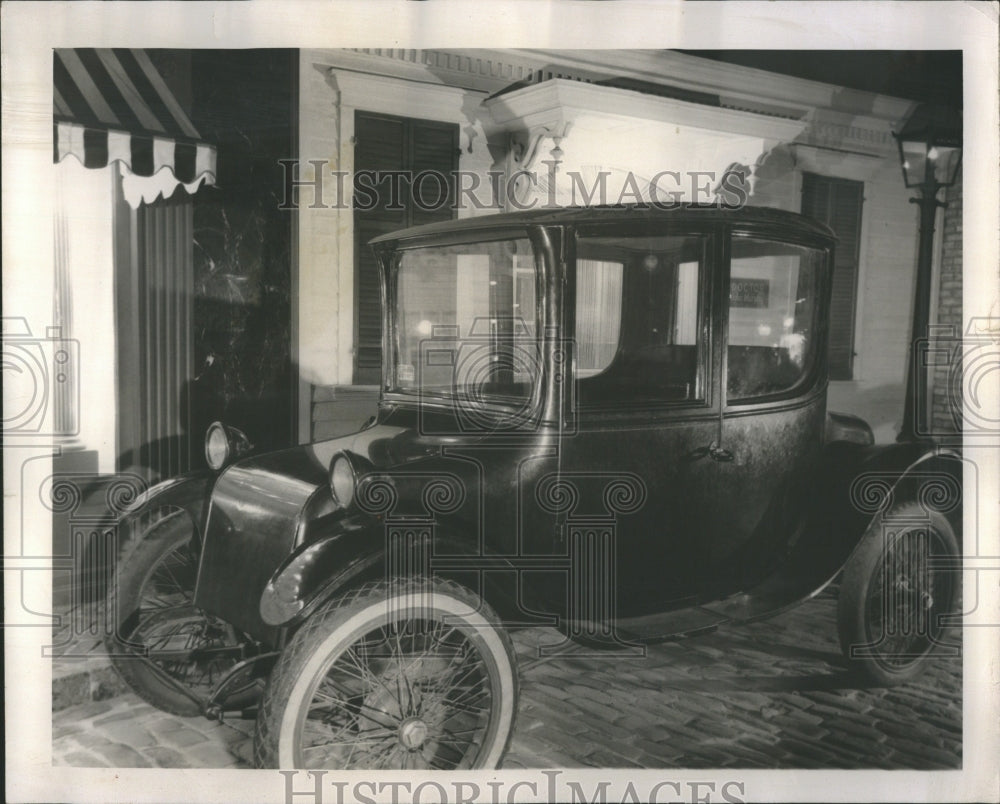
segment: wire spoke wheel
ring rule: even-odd
[[[260,708],[255,743],[258,765],[303,768],[448,770],[496,767],[509,741],[516,709],[516,677],[508,638],[497,628],[492,613],[468,591],[454,584],[433,581],[423,590],[392,591],[393,584],[372,584],[314,614],[287,647],[272,676]]]
[[[191,524],[183,514],[175,513],[155,521],[140,532],[136,540],[130,544],[120,564],[116,588],[117,634],[108,641],[109,653],[119,673],[140,696],[161,709],[183,715],[200,714],[202,706],[219,680],[241,659],[243,639],[232,627],[198,609],[193,603],[198,557],[193,545]],[[259,695],[259,684],[251,679],[234,692],[237,706]]]
[[[141,651],[169,676],[181,682],[193,692],[206,696],[222,675],[234,664],[233,657],[238,657],[238,648],[234,651],[234,633],[223,621],[204,614],[193,605],[194,578],[197,571],[197,561],[187,543],[167,554],[154,568],[145,586],[136,614],[137,626],[127,637],[128,641],[142,646]]]
[[[842,649],[877,681],[893,684],[916,676],[924,659],[939,649],[944,642],[947,615],[953,611],[957,594],[957,574],[940,566],[940,559],[958,555],[957,539],[944,516],[929,514],[919,505],[904,506],[878,524],[878,532],[869,532],[846,567],[838,607],[838,621]]]
[[[930,567],[930,556],[944,554],[944,543],[932,528],[924,528],[904,532],[889,540],[882,558],[874,572],[867,600],[867,630],[871,641],[884,640],[887,648],[880,658],[889,668],[901,668],[923,657],[943,633],[941,621],[941,602],[953,599],[953,580],[949,574],[934,572]]]
[[[411,620],[377,628],[343,651],[320,680],[307,714],[301,751],[305,767],[380,768],[449,769],[471,766],[482,747],[492,708],[492,692],[488,669],[468,639],[439,622]]]

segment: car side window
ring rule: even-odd
[[[732,244],[730,287],[728,305],[727,398],[729,402],[749,401],[790,392],[804,383],[815,361],[819,282],[823,253],[817,250],[795,245],[745,237],[734,237]]]
[[[577,403],[582,406],[611,406],[675,404],[704,400],[705,344],[700,342],[706,238],[696,235],[645,237],[578,237],[575,270],[576,306],[575,348],[576,352]]]

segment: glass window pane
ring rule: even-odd
[[[535,293],[536,266],[531,244],[526,239],[432,248],[403,251],[398,274],[396,300],[397,350],[392,389],[408,393],[455,396],[468,403],[506,402],[529,399],[539,373]]]
[[[577,377],[591,376],[604,370],[610,363],[617,349],[621,318],[622,263],[596,260],[577,260],[576,307],[576,341]]]
[[[578,402],[583,405],[612,405],[672,403],[704,399],[704,344],[699,343],[705,242],[702,236],[582,237],[577,241],[576,282],[576,357]]]
[[[798,246],[747,238],[735,238],[733,242],[729,305],[729,327],[727,391],[729,401],[751,399],[785,392],[797,386],[807,376],[814,362],[817,328],[818,280],[823,257],[822,252]]]

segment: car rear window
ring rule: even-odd
[[[730,289],[728,303],[727,397],[729,402],[743,402],[788,392],[802,384],[814,365],[818,331],[817,312],[820,274],[823,263],[823,252],[801,246],[747,237],[735,237],[732,244]]]

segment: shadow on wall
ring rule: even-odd
[[[181,387],[179,403],[179,433],[150,440],[117,456],[121,473],[137,475],[155,483],[166,475],[162,467],[180,464],[189,472],[206,468],[203,445],[206,429],[213,421],[222,421],[243,431],[259,451],[268,451],[290,446],[289,431],[293,420],[292,399],[287,390],[298,367],[291,363],[254,389],[242,388],[243,393],[234,393],[235,383],[231,375],[240,372],[241,367],[233,364],[232,354],[210,352],[202,362],[200,372]]]

